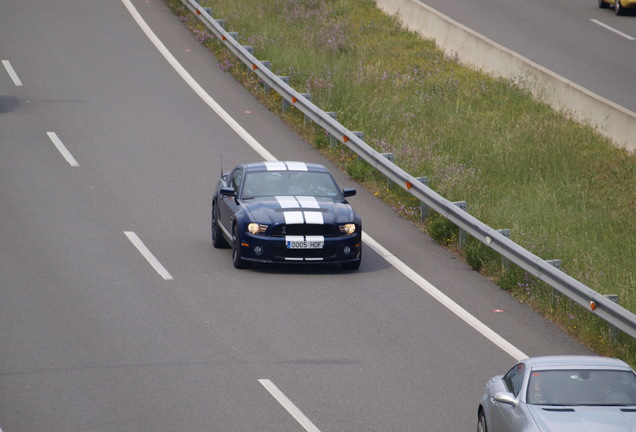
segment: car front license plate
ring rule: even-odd
[[[324,245],[324,241],[316,240],[295,240],[291,241],[290,240],[286,241],[287,249],[322,249]]]

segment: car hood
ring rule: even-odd
[[[630,432],[636,432],[636,411],[632,408],[619,407],[593,406],[551,407],[533,405],[528,407],[529,410],[541,432]]]
[[[294,223],[311,223],[334,224],[355,222],[355,215],[350,205],[345,202],[335,202],[329,199],[316,199],[290,196],[288,197],[277,197],[257,198],[246,200],[242,202],[246,211],[250,216],[250,220],[263,224],[290,223],[297,221]]]

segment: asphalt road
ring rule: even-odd
[[[214,250],[210,243],[210,198],[223,164],[226,169],[239,162],[262,159],[190,87],[158,51],[126,8],[126,1],[70,0],[55,3],[36,0],[4,3],[0,7],[0,155],[0,427],[4,432],[25,431],[376,431],[465,431],[475,429],[477,402],[487,378],[510,367],[515,359],[411,280],[366,244],[360,272],[344,272],[336,268],[260,268],[243,272],[233,269],[229,250]],[[445,251],[362,189],[351,201],[363,217],[365,232],[406,265],[455,302],[463,310],[526,355],[587,353],[586,349]],[[179,63],[224,110],[277,158],[330,164],[236,84],[159,0],[133,0],[133,5]],[[332,167],[343,187],[356,185]],[[141,255],[144,246],[152,256]]]
[[[636,70],[636,12],[627,16],[616,16],[613,9],[599,9],[596,0],[587,0],[575,2],[567,0],[453,0],[426,0],[422,2],[469,28],[605,98],[636,113],[636,81],[634,77]]]

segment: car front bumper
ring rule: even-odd
[[[243,259],[254,262],[268,263],[310,264],[339,263],[354,262],[361,259],[361,235],[358,233],[347,236],[329,237],[322,237],[323,244],[321,248],[293,249],[287,247],[288,237],[271,237],[260,235],[255,235],[245,232],[241,239],[241,254]]]

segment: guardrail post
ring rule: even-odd
[[[428,214],[428,206],[422,201],[420,201],[420,222],[422,222],[427,218]],[[429,183],[429,178],[425,176],[421,177],[416,177],[416,180],[428,187]]]
[[[210,7],[205,7],[203,8],[206,13],[211,16],[212,16],[212,8]],[[199,3],[198,0],[197,3]]]
[[[234,40],[238,41],[239,35],[239,33],[237,32],[228,32],[228,35],[234,39]]]
[[[289,85],[290,81],[290,78],[287,76],[278,76],[278,78],[286,84]],[[284,104],[285,100],[283,97],[283,110],[285,109]]]
[[[329,139],[329,147],[332,148],[337,144],[337,139],[329,132],[327,132]],[[326,114],[332,118],[332,119],[337,120],[337,113],[335,112],[326,112]]]
[[[243,47],[249,54],[253,56],[254,54],[254,47],[252,46],[243,46]],[[245,66],[248,71],[251,71],[250,67],[246,64]]]
[[[217,19],[215,20],[225,31],[225,20],[223,19]]]
[[[391,162],[394,163],[394,154],[392,153],[382,153],[380,154]],[[395,183],[387,177],[387,186],[386,186],[388,190],[392,189],[392,185]]]
[[[618,334],[618,329],[614,326],[610,324],[609,325],[609,331],[610,341],[615,342],[617,338]],[[619,304],[619,296],[617,295],[611,294],[613,295],[606,295],[607,298],[613,302],[617,304]]]
[[[556,268],[559,269],[561,268],[561,261],[557,259],[553,260],[547,260],[545,261],[546,263],[551,265]],[[552,300],[551,298],[552,304],[552,305],[553,310],[556,306],[557,299],[559,294],[553,287],[552,289]]]
[[[458,238],[459,247],[462,248],[465,246],[466,240],[466,232],[460,226],[459,231],[459,240]],[[467,202],[465,201],[459,201],[457,202],[453,202],[454,205],[465,211],[467,211]]]
[[[263,66],[269,70],[271,70],[271,62],[266,60],[259,61]],[[272,88],[265,82],[263,82],[263,87],[265,92],[267,92]]]
[[[510,267],[510,261],[504,256],[502,256],[502,267],[504,271],[508,271]],[[506,238],[510,238],[510,230],[508,229],[501,229],[496,231],[500,233],[501,234]]]
[[[312,98],[310,93],[302,93],[302,96],[306,99],[311,102]],[[311,118],[306,114],[304,114],[304,123],[307,124],[311,122]]]
[[[364,140],[364,133],[360,131],[355,131],[351,132],[357,137],[362,140]],[[360,158],[360,155],[356,152],[354,150],[354,153],[356,153],[356,162],[359,162]],[[346,142],[347,141],[346,137],[344,137],[344,141],[342,142]]]

